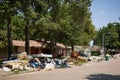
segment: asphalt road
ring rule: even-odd
[[[0,71],[0,80],[120,80],[120,58],[116,58],[118,59],[112,59],[108,61],[96,62],[93,63],[93,62],[88,63],[82,66],[73,66],[72,68],[62,69],[56,69],[52,71],[40,71],[27,73],[21,74],[12,75],[6,76],[2,76],[7,73],[4,73],[6,72]]]

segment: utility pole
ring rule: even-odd
[[[105,35],[108,35],[109,37],[110,33],[109,31],[107,34],[104,34],[103,32],[102,37],[102,46],[104,57],[105,59],[107,49],[105,45]]]
[[[102,44],[103,54],[105,58],[105,36],[106,35],[102,34]]]

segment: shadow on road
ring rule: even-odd
[[[86,78],[89,80],[120,80],[120,75],[116,75],[106,74],[94,74],[90,75]]]

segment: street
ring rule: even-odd
[[[120,58],[116,58],[118,59],[112,59],[108,61],[96,62],[90,62],[86,64],[85,64],[82,66],[74,66],[70,68],[60,69],[56,69],[52,71],[42,71],[41,69],[41,71],[26,73],[22,74],[18,74],[6,76],[4,76],[2,75],[6,73],[2,73],[2,70],[0,73],[0,80],[120,80]]]

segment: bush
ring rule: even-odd
[[[91,56],[99,56],[101,54],[98,52],[92,52]]]

